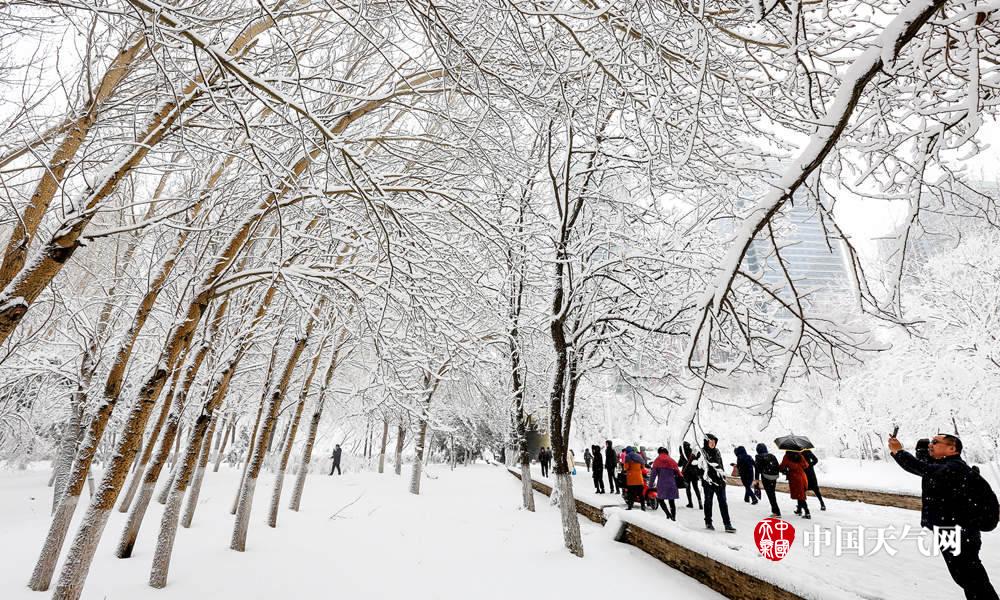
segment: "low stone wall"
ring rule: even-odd
[[[787,591],[773,584],[743,572],[650,532],[632,523],[625,523],[621,541],[633,545],[675,569],[684,573],[724,596],[737,600],[803,600],[800,596]]]
[[[700,553],[661,537],[632,523],[622,523],[622,530],[615,539],[634,546],[687,575],[728,598],[736,600],[803,600],[801,597],[768,582],[724,564]],[[576,503],[578,512],[590,520],[603,525],[607,523],[602,508],[593,506],[578,499]],[[546,495],[551,495],[552,490],[550,486],[533,479],[532,488]],[[521,475],[518,470],[509,467],[508,472],[520,480]]]
[[[921,511],[921,500],[920,496],[893,493],[824,486],[819,486],[824,499],[830,499],[861,502],[869,504]],[[789,490],[787,482],[779,481],[776,487],[776,491],[787,494]],[[742,482],[736,477],[727,477],[727,482],[742,489]],[[815,495],[810,490],[809,495]]]
[[[605,525],[606,521],[601,507],[596,507],[577,499],[576,504],[577,512],[592,521],[601,525]],[[551,496],[552,488],[548,485],[533,479],[532,484],[533,489],[547,496]],[[517,478],[521,480],[521,475],[519,471],[509,467],[508,471]]]

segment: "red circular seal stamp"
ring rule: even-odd
[[[791,523],[777,518],[770,517],[761,520],[754,528],[754,539],[757,547],[762,556],[773,561],[779,561],[787,556],[795,537],[795,530]]]

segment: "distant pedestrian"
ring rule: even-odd
[[[584,454],[583,454],[586,467],[587,471],[591,471],[591,467],[592,463],[593,455],[590,448],[585,448]]]
[[[603,479],[604,473],[602,455],[599,445],[593,445],[590,450],[592,451],[592,474],[595,487],[595,493],[600,494],[605,494],[605,488]]]
[[[769,453],[765,444],[759,443],[756,448],[755,469],[759,484],[761,484],[770,504],[772,517],[780,517],[781,515],[777,502],[776,493],[776,486],[780,473],[780,467],[777,459],[773,454]]]
[[[808,485],[805,469],[809,464],[800,452],[786,451],[784,456],[779,466],[781,472],[787,476],[790,497],[798,502],[794,513],[806,519],[812,519],[806,499],[806,493]]]
[[[678,481],[683,475],[676,461],[670,457],[667,448],[661,447],[657,450],[658,455],[651,466],[649,486],[656,487],[658,504],[670,520],[676,521],[676,501],[679,496]]]
[[[702,484],[705,495],[704,502],[704,511],[706,528],[714,531],[713,520],[713,500],[718,499],[719,512],[722,517],[726,533],[735,533],[736,529],[732,525],[729,514],[726,493],[725,469],[721,455],[717,447],[718,438],[712,434],[706,433],[703,443],[702,452],[699,466],[702,470]]]
[[[745,490],[744,502],[748,502],[754,505],[758,504],[758,499],[753,489],[753,483],[755,479],[755,468],[754,459],[750,457],[744,446],[738,446],[734,452],[737,458],[736,468],[742,484]]]
[[[826,507],[819,485],[814,465],[818,464],[819,460],[812,450],[804,450],[802,456],[806,459],[808,466],[805,471],[807,478],[807,489],[812,491],[817,498],[820,504],[820,510],[825,511]]]
[[[922,477],[922,498],[921,527],[949,532],[958,530],[960,547],[956,549],[942,544],[941,553],[952,578],[963,590],[967,600],[998,600],[998,596],[979,557],[982,544],[981,531],[989,531],[997,527],[998,513],[997,498],[984,478],[961,458],[962,442],[956,435],[938,434],[929,443],[928,460],[921,460],[906,452],[897,438],[890,435],[889,449],[896,462],[907,471]]]
[[[341,468],[341,462],[342,450],[340,445],[336,444],[331,456],[332,464],[330,473],[331,477],[334,473],[335,470],[338,475],[342,475]]]
[[[616,473],[618,462],[617,456],[613,448],[612,440],[606,440],[604,467],[607,473],[609,482],[608,490],[614,493],[620,493],[620,486],[617,485]]]
[[[545,447],[541,447],[538,458],[540,464],[542,476],[544,477],[548,477],[552,458],[552,453]]]
[[[692,497],[692,490],[698,501],[698,510],[703,510],[701,491],[701,470],[698,464],[701,455],[693,450],[689,442],[684,442],[681,448],[681,452],[680,459],[678,463],[682,471],[686,485],[687,505],[688,508],[693,508]]]
[[[572,475],[576,476],[575,458],[575,454],[572,449],[568,449],[567,453],[568,455],[568,467]]]
[[[630,446],[625,449],[624,471],[626,475],[627,497],[627,510],[632,510],[634,501],[638,501],[642,510],[645,511],[645,500],[643,496],[643,489],[645,485],[643,474],[643,470],[645,462],[637,452]]]

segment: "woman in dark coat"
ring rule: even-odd
[[[819,461],[818,457],[810,450],[806,450],[801,454],[805,458],[809,465],[805,472],[807,477],[807,481],[808,485],[807,489],[812,491],[819,501],[820,505],[821,511],[826,511],[825,503],[820,490],[815,470],[815,466]]]
[[[757,496],[753,489],[754,473],[755,468],[754,463],[754,459],[750,457],[744,446],[738,446],[735,450],[735,454],[737,458],[736,466],[741,482],[745,489],[745,493],[744,502],[749,502],[756,506],[758,500]]]
[[[593,481],[595,486],[595,493],[600,494],[606,493],[603,478],[604,468],[600,446],[594,445],[591,448],[592,455],[591,460]]]
[[[697,463],[700,457],[700,453],[693,450],[689,442],[684,442],[681,451],[679,466],[682,470],[683,478],[686,483],[687,505],[688,508],[693,508],[692,499],[692,487],[698,500],[698,509],[703,510],[700,484],[701,474],[701,470]]]
[[[808,483],[805,470],[808,466],[808,461],[798,452],[786,451],[780,466],[781,472],[785,474],[787,478],[791,498],[797,501],[795,513],[806,519],[812,518],[806,501],[806,492]]]
[[[670,520],[676,521],[676,506],[675,502],[679,495],[677,484],[677,479],[683,476],[677,463],[670,457],[666,448],[660,446],[657,457],[652,464],[649,486],[656,486],[658,503]]]

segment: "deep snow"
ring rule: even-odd
[[[501,467],[481,464],[450,470],[446,465],[430,465],[419,497],[408,493],[409,474],[346,473],[341,477],[309,475],[300,514],[286,510],[287,498],[283,499],[277,529],[267,528],[266,515],[273,476],[265,470],[260,477],[245,554],[227,548],[234,518],[228,513],[239,472],[224,467],[219,473],[208,473],[191,530],[179,529],[167,588],[158,591],[145,585],[163,506],[152,502],[132,559],[120,560],[112,556],[125,516],[115,511],[97,553],[83,600],[303,598],[509,599],[520,596],[527,585],[533,597],[620,598],[625,581],[638,590],[676,593],[685,598],[717,599],[722,597],[633,547],[612,541],[612,532],[581,518],[586,558],[578,559],[563,550],[558,512],[542,495],[536,493],[536,514],[520,510],[520,484]],[[25,587],[48,524],[51,489],[45,486],[49,472],[39,464],[36,470],[0,472],[0,598],[7,600],[38,600],[50,594],[32,592]]]

